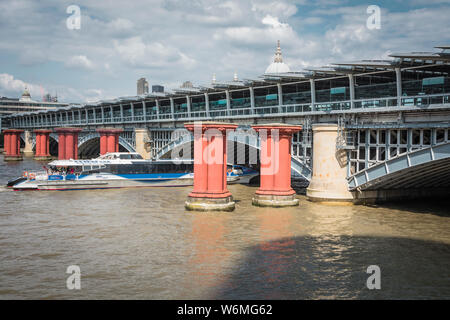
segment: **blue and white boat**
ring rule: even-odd
[[[8,182],[7,186],[15,190],[74,190],[120,188],[129,187],[177,187],[193,185],[193,160],[161,160],[157,161],[145,160],[137,153],[108,153],[98,158],[89,160],[56,160],[49,163],[45,171],[35,172],[24,172],[23,176]],[[252,178],[258,176],[258,172],[252,169],[240,166],[228,165],[227,178],[227,183],[249,183]]]

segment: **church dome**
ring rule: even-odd
[[[290,68],[287,64],[283,62],[280,44],[280,42],[278,39],[276,54],[275,52],[274,60],[267,68],[265,72],[265,74],[270,74],[285,73],[290,72]]]
[[[25,89],[20,99],[18,100],[23,101],[31,101],[31,96],[26,86]]]

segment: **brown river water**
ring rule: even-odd
[[[257,186],[233,185],[228,187],[236,201],[236,210],[231,213],[198,213],[185,211],[184,202],[191,188],[159,188],[71,191],[30,191],[16,192],[0,187],[0,299],[334,299],[400,299],[450,299],[450,203],[427,200],[408,203],[371,206],[331,205],[311,203],[300,193],[300,207],[277,209],[252,207],[251,200]],[[21,174],[24,169],[40,168],[42,164],[31,160],[15,163],[5,163],[0,155],[0,185],[5,185],[8,180]],[[81,269],[81,290],[68,290],[66,286],[66,268],[75,264]],[[370,275],[365,272],[369,265],[378,265],[381,271],[381,290],[369,290],[365,284]]]

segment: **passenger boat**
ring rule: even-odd
[[[95,159],[87,160],[55,160],[48,164],[45,171],[33,172],[24,172],[23,176],[8,182],[7,187],[17,190],[70,190],[101,189],[131,187],[177,187],[193,185],[193,160],[160,160],[156,161],[145,160],[137,153],[108,153]],[[242,166],[228,165],[227,172],[227,183],[249,183],[251,179],[259,174],[257,171]]]

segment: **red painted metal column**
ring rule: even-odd
[[[35,153],[35,157],[40,157],[41,155],[41,136],[40,132],[36,132],[35,130],[36,136]]]
[[[9,137],[11,137],[10,133],[9,133],[5,131],[4,134],[4,154],[9,154],[10,152],[10,142],[11,138]]]
[[[4,131],[4,133],[6,138],[5,141],[5,148],[6,153],[4,159],[6,161],[16,161],[23,160],[22,156],[20,152],[20,135],[23,131],[24,130],[12,129],[8,129]]]
[[[49,135],[51,132],[51,130],[47,130],[44,129],[40,130],[35,130],[36,136],[36,145],[35,160],[47,160],[50,158],[49,147]]]
[[[253,129],[259,132],[261,144],[261,150],[260,159],[261,163],[260,176],[260,187],[256,192],[253,198],[253,204],[259,206],[269,206],[274,207],[293,206],[298,205],[298,200],[295,196],[295,192],[291,187],[291,140],[294,133],[301,130],[301,126],[297,126],[286,124],[267,124],[252,126]]]
[[[119,148],[118,143],[119,145],[119,134],[124,131],[122,129],[114,128],[101,128],[96,130],[99,132],[100,136],[100,155],[105,155],[103,154],[114,152],[118,152]]]
[[[59,136],[58,149],[58,159],[61,160],[66,159],[65,156],[65,133],[63,132],[58,132]]]
[[[77,159],[78,157],[77,152],[78,154],[78,146],[77,148],[78,140],[78,133],[83,130],[79,128],[58,128],[54,130],[59,134],[59,152],[58,159],[62,160],[63,159]]]
[[[235,130],[237,125],[228,123],[216,122],[200,122],[185,124],[185,127],[194,134],[194,187],[185,204],[186,210],[207,211],[232,211],[235,207],[235,203],[231,194],[227,188],[227,132]]]

